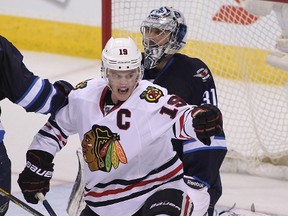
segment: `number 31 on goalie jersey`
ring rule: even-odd
[[[217,101],[216,91],[215,88],[211,88],[210,90],[206,90],[203,95],[203,103],[207,104],[211,104],[215,106],[217,106],[218,102]]]

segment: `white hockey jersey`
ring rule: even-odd
[[[69,135],[78,133],[81,143],[86,164],[85,169],[85,176],[86,184],[84,198],[89,207],[99,215],[131,215],[138,210],[149,196],[161,188],[172,187],[184,190],[187,186],[182,179],[183,166],[173,150],[170,138],[191,139],[197,139],[192,124],[191,110],[193,106],[188,105],[181,99],[174,95],[167,95],[166,89],[147,81],[141,81],[128,99],[120,105],[113,107],[107,115],[104,114],[104,98],[108,90],[106,81],[102,79],[93,79],[78,85],[79,89],[72,91],[69,95],[69,103],[58,112],[54,121],[49,121],[39,132],[35,137],[29,149],[44,150],[54,155],[65,146]]]

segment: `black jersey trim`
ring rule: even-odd
[[[104,188],[113,184],[116,184],[125,186],[137,183],[145,179],[149,176],[156,174],[170,167],[177,162],[178,158],[178,157],[176,154],[173,158],[163,165],[158,168],[153,170],[147,174],[147,175],[137,179],[131,180],[129,180],[117,179],[104,184],[105,183],[99,183],[93,187],[101,188]],[[89,189],[86,188],[87,192]]]
[[[47,137],[54,140],[58,145],[59,148],[62,149],[62,147],[59,142],[59,141],[56,137],[51,134],[46,132],[47,131],[41,130],[40,129],[38,133],[42,135],[43,136]]]
[[[48,122],[61,133],[61,136],[65,139],[69,138],[68,137],[68,136],[64,134],[62,130],[55,121],[53,121],[50,117],[48,121]]]
[[[138,197],[151,191],[160,186],[169,182],[171,182],[179,180],[183,178],[183,174],[179,174],[181,175],[178,175],[166,182],[158,185],[155,185],[150,188],[140,191],[133,193],[128,196],[120,197],[122,198],[113,199],[105,201],[98,202],[86,201],[87,205],[94,207],[98,207],[111,205],[116,203],[120,203],[127,200],[132,199],[136,197]]]

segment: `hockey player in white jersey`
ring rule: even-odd
[[[56,153],[66,145],[68,136],[78,133],[81,143],[85,165],[84,170],[86,182],[84,196],[86,206],[80,215],[119,215],[123,216],[140,215],[191,215],[193,203],[185,192],[187,186],[183,180],[183,166],[170,142],[171,137],[188,140],[195,139],[210,138],[222,131],[222,115],[218,108],[212,105],[194,106],[189,105],[182,99],[175,95],[168,95],[166,89],[150,82],[142,80],[141,59],[141,54],[132,38],[111,38],[106,45],[102,53],[103,69],[103,79],[93,79],[82,82],[69,95],[68,104],[57,113],[54,120],[50,119],[34,138],[27,153],[27,165],[19,176],[18,183],[26,200],[30,203],[38,203],[34,195],[38,192],[46,193],[49,189],[49,182],[53,173],[53,165],[52,161]]]

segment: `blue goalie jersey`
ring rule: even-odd
[[[162,70],[160,71],[155,68],[144,71],[144,79],[149,80],[163,87],[167,88],[169,94],[175,94],[179,96],[189,104],[201,105],[205,103],[212,104],[217,106],[217,96],[215,83],[212,75],[206,64],[198,58],[191,58],[185,55],[176,53],[172,57]],[[198,141],[190,141],[172,140],[173,147],[177,152],[183,163],[184,167],[184,174],[192,177],[202,183],[209,188],[214,186],[217,182],[219,177],[219,170],[227,151],[225,137],[224,133],[220,136],[215,137],[210,146],[206,146]]]

